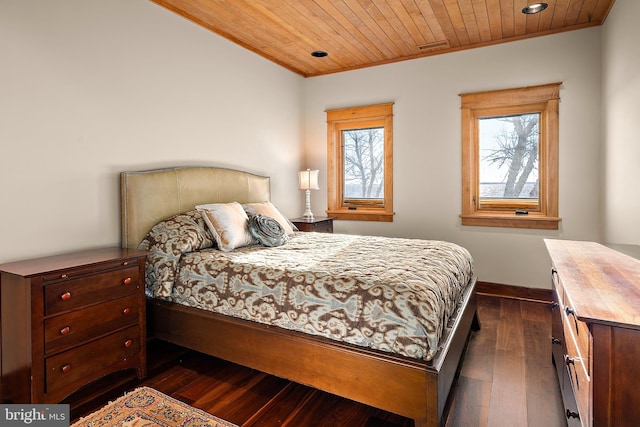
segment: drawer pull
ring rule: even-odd
[[[60,296],[61,300],[66,301],[67,301],[72,298],[70,297],[72,296],[70,292],[67,291]]]
[[[576,314],[574,310],[569,307],[565,307],[565,312],[567,316],[572,315],[573,317],[575,326],[576,334],[580,333],[579,332]]]
[[[134,342],[130,339],[129,339],[124,342],[124,347],[129,348],[133,343]]]
[[[576,366],[575,365],[575,361],[574,358],[566,356],[565,362],[567,366],[572,365]]]
[[[62,335],[66,335],[70,333],[70,326],[67,326],[65,327],[60,330],[60,334]]]
[[[126,308],[122,310],[122,314],[125,315],[126,315],[130,314],[131,310],[129,307],[126,307]]]
[[[551,305],[552,309],[555,309],[559,307],[559,304],[556,302],[552,302]]]
[[[553,337],[551,339],[552,344],[560,344],[563,342],[560,339]]]
[[[67,373],[71,370],[71,366],[70,364],[66,364],[62,366],[61,370],[63,373]]]
[[[62,279],[67,279],[68,277],[68,275],[67,274],[63,274],[59,277]]]
[[[572,410],[567,409],[566,412],[567,419],[575,418],[580,420],[579,413],[571,411]]]
[[[123,282],[125,284],[123,285],[128,285],[132,283],[132,281],[131,277],[126,277],[128,278],[125,278]]]
[[[124,266],[126,266],[130,263],[128,261],[124,261],[122,264]]]

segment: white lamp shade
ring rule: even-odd
[[[318,182],[318,178],[319,170],[313,170],[307,169],[307,170],[299,172],[299,189],[304,190],[319,190]]]

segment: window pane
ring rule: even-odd
[[[375,128],[346,130],[342,131],[342,135],[344,162],[344,199],[383,199],[384,193],[384,126]]]
[[[538,190],[539,125],[540,113],[499,117],[479,118],[479,148],[480,152],[479,189],[480,199],[538,199]]]

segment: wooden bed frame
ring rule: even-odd
[[[475,277],[465,292],[462,306],[457,316],[450,323],[441,341],[441,348],[432,361],[427,362],[336,342],[331,340],[273,327],[167,302],[149,299],[147,313],[150,336],[198,351],[413,419],[417,427],[434,427],[443,425],[446,419],[445,406],[472,329],[479,329],[476,308]],[[190,210],[199,204],[237,201],[241,203],[270,201],[270,178],[235,170],[210,167],[165,169],[137,172],[122,172],[121,177],[122,227],[122,247],[136,248],[154,224],[174,214]]]

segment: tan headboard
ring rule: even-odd
[[[236,170],[212,167],[179,167],[145,171],[121,172],[121,181],[122,247],[136,248],[149,230],[158,222],[175,214],[193,209],[196,205],[210,203],[225,203],[235,201],[242,203],[270,201],[270,178]]]

